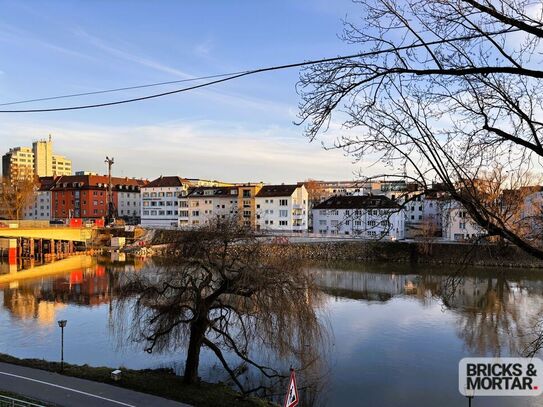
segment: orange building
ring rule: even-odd
[[[76,175],[74,176],[63,176],[56,178],[55,184],[51,189],[51,219],[79,218],[88,219],[98,219],[107,216],[108,201],[107,203],[108,177],[99,175]],[[132,202],[132,211],[126,215],[139,216],[140,195],[140,189],[147,181],[131,178],[124,178],[112,177],[113,202],[117,212],[120,204],[123,208],[126,202]]]

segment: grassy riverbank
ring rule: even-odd
[[[181,377],[166,369],[154,370],[140,370],[122,369],[122,380],[115,382],[109,377],[113,368],[105,367],[93,367],[86,365],[74,365],[65,363],[62,374],[89,380],[106,383],[190,404],[196,407],[213,407],[217,406],[232,407],[270,407],[275,405],[264,400],[252,397],[245,397],[225,385],[202,382],[196,385],[188,385],[184,384]],[[21,359],[0,353],[0,362],[8,363],[60,373],[60,363],[36,359]]]

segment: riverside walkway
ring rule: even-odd
[[[134,391],[106,384],[62,375],[42,370],[4,363],[0,363],[0,390],[8,391],[53,405],[65,407],[190,407],[189,405],[155,396]]]

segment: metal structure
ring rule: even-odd
[[[1,395],[0,396],[0,407],[45,407],[44,405],[31,402],[14,398]]]
[[[108,224],[113,222],[116,217],[116,210],[113,198],[113,192],[112,179],[111,170],[114,163],[114,158],[109,158],[107,155],[105,161],[108,167],[108,176],[107,199],[107,216],[106,221]]]

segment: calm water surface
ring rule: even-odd
[[[457,392],[457,361],[466,356],[519,355],[530,340],[534,326],[543,312],[543,275],[536,271],[477,269],[468,270],[465,278],[451,281],[446,275],[455,271],[437,267],[423,267],[369,264],[330,264],[310,266],[325,294],[320,313],[326,321],[331,343],[323,355],[323,381],[317,399],[321,406],[467,406],[467,400]],[[147,355],[139,344],[123,342],[116,322],[114,286],[121,272],[147,267],[142,260],[108,262],[85,257],[56,262],[53,268],[34,268],[34,277],[24,279],[24,273],[0,263],[0,352],[16,356],[54,360],[59,358],[60,331],[55,321],[66,318],[69,324],[65,330],[65,359],[71,363],[136,368],[173,367],[183,369],[183,351],[162,355]],[[480,397],[473,400],[473,406],[543,406],[542,398],[510,398]],[[211,353],[203,352],[201,375],[208,380],[226,379]]]

